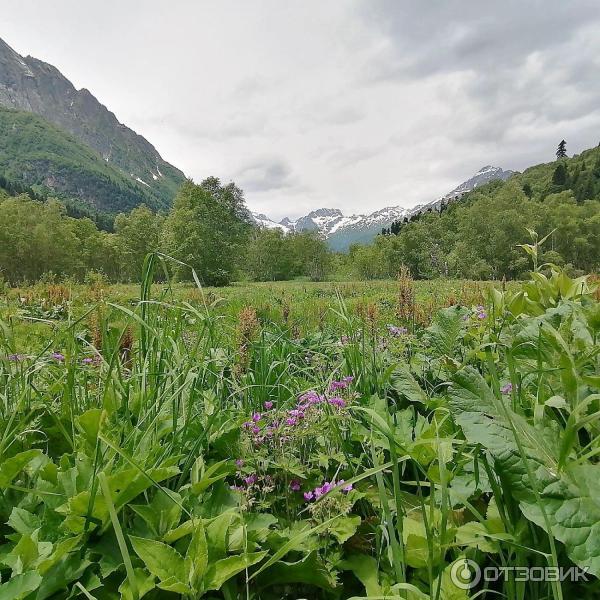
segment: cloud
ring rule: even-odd
[[[597,144],[600,134],[600,4],[595,0],[550,1],[434,0],[356,0],[325,3],[315,0],[292,4],[273,0],[250,3],[234,0],[206,4],[188,0],[166,5],[158,0],[145,0],[143,12],[137,4],[106,0],[101,8],[74,0],[43,4],[33,0],[6,0],[3,37],[18,50],[53,63],[79,86],[87,87],[123,121],[149,139],[166,158],[198,181],[211,174],[243,186],[249,207],[274,217],[297,216],[322,206],[339,208],[348,214],[362,213],[391,205],[413,205],[441,196],[487,163],[518,171],[553,157],[557,142],[564,137],[571,153]]]
[[[243,167],[236,173],[236,178],[248,192],[263,192],[275,190],[281,190],[292,186],[292,173],[291,169],[285,162],[280,159],[275,159],[263,158]]]

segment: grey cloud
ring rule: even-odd
[[[279,159],[263,159],[244,166],[237,173],[236,178],[247,191],[252,192],[264,192],[272,190],[279,190],[287,188],[293,185],[291,168],[283,161]]]

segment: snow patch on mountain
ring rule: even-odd
[[[338,209],[328,208],[322,208],[311,212],[305,216],[293,221],[286,217],[278,223],[273,221],[263,214],[257,213],[251,213],[253,220],[258,226],[273,229],[279,229],[286,233],[305,231],[316,231],[326,239],[335,250],[346,250],[351,243],[356,242],[368,243],[384,228],[388,227],[395,221],[402,220],[427,211],[438,210],[445,204],[459,199],[466,193],[481,185],[497,179],[505,180],[513,175],[513,171],[505,171],[498,167],[486,165],[470,178],[446,194],[430,202],[409,208],[398,206],[386,207],[371,213],[346,216]]]

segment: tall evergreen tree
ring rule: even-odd
[[[563,139],[559,144],[557,149],[556,154],[557,159],[559,159],[567,157],[566,146],[566,141]]]

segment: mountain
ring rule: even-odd
[[[18,155],[14,170],[25,177],[28,184],[42,184],[61,193],[73,193],[79,185],[66,180],[70,170],[66,174],[62,164],[67,160],[61,152],[68,140],[73,139],[92,150],[111,171],[104,174],[122,184],[123,178],[131,183],[131,192],[137,199],[121,207],[111,200],[105,188],[99,189],[97,194],[93,194],[94,173],[81,195],[82,200],[100,210],[111,212],[122,210],[143,202],[155,208],[167,208],[185,178],[183,173],[165,161],[151,143],[122,123],[86,89],[78,89],[53,66],[30,56],[21,56],[0,39],[0,106],[37,115],[53,126],[52,135],[57,135],[55,127],[68,134],[56,148],[47,148],[44,158],[47,169],[44,178],[39,160],[29,169],[26,160]],[[20,152],[19,137],[21,129],[10,129],[3,134],[2,144],[9,142],[13,151]],[[80,183],[85,179],[85,166],[81,165]],[[42,123],[39,119],[32,127],[42,128]],[[0,151],[6,152],[4,145],[0,145]]]
[[[258,226],[273,229],[277,228],[286,233],[298,231],[317,231],[326,239],[333,250],[340,251],[346,251],[352,243],[369,243],[382,229],[390,226],[393,222],[402,220],[423,212],[435,210],[440,210],[441,206],[458,199],[464,194],[483,184],[493,180],[508,180],[515,172],[488,165],[479,170],[476,174],[443,196],[428,203],[409,208],[399,206],[383,208],[372,213],[346,216],[338,209],[332,209],[324,208],[313,211],[295,221],[286,218],[278,223],[271,220],[263,214],[252,213],[253,219]]]

